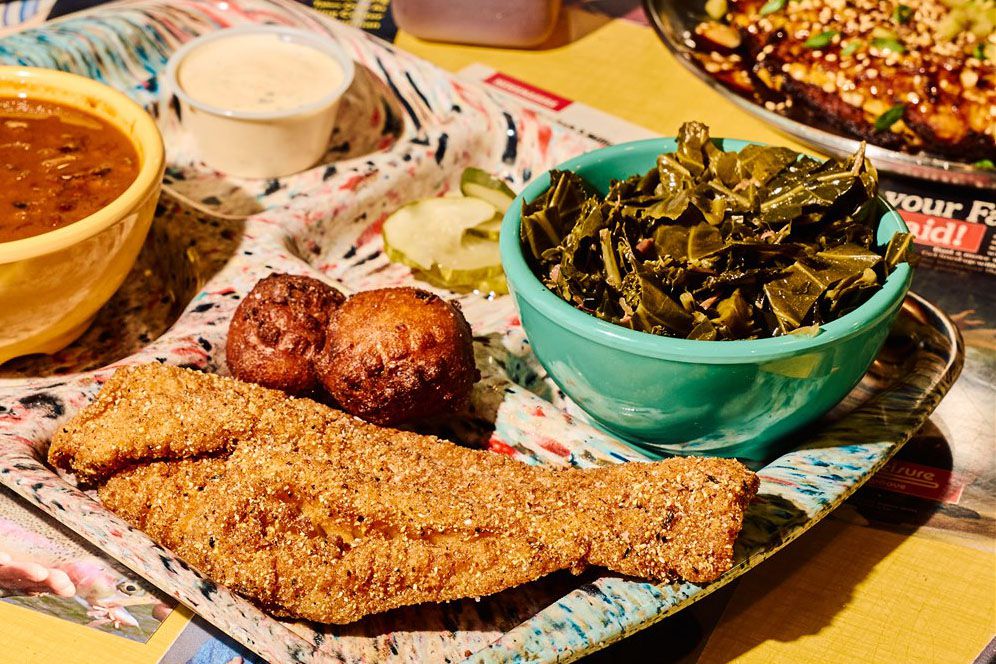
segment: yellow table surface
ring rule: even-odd
[[[725,662],[814,664],[826,662],[939,663],[970,663],[996,634],[996,550],[994,546],[972,547],[933,538],[905,535],[828,520],[744,577],[735,589],[716,629],[707,635],[698,661],[704,664]],[[713,134],[793,145],[790,141],[723,99],[674,61],[649,28],[571,10],[547,49],[520,51],[429,43],[401,33],[397,45],[454,72],[472,63],[482,63],[543,88],[610,113],[661,134],[672,135],[683,121],[697,118],[710,126]],[[79,627],[0,603],[0,662],[156,662],[187,619],[187,613],[175,612],[146,646],[95,632],[81,639]],[[661,643],[638,655],[641,662],[672,661],[668,651],[683,648],[673,643]],[[628,650],[624,661],[632,661],[636,654]]]
[[[746,139],[802,147],[737,108],[729,101],[703,83],[672,57],[650,28],[622,20],[613,20],[572,9],[552,42],[572,40],[564,45],[540,50],[516,50],[463,46],[425,42],[404,33],[399,34],[396,45],[454,72],[478,62],[562,96],[602,110],[663,135],[673,136],[682,122],[694,119],[709,125],[712,135]]]

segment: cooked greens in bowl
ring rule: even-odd
[[[784,147],[747,145],[738,151],[724,151],[711,140],[706,126],[693,121],[680,127],[676,151],[659,155],[655,169],[612,182],[604,197],[580,175],[569,171],[551,171],[549,188],[538,198],[522,206],[520,231],[523,249],[535,273],[549,289],[579,309],[615,324],[654,334],[701,340],[738,340],[816,332],[819,326],[857,308],[879,287],[897,264],[907,260],[912,238],[909,233],[897,233],[882,251],[875,246],[875,232],[881,212],[875,171],[860,150],[849,159],[820,161]]]
[[[756,215],[723,208],[714,200],[733,207],[705,178],[710,167],[720,173],[716,183],[761,210],[763,194],[778,175],[752,144],[732,139],[709,141],[704,127],[689,124],[678,138],[651,139],[607,147],[576,157],[535,178],[512,203],[504,216],[499,240],[502,265],[532,351],[558,386],[599,425],[622,438],[663,453],[692,453],[763,459],[777,453],[782,440],[827,412],[858,383],[883,345],[911,283],[911,266],[902,260],[910,244],[902,218],[881,199],[859,204],[867,194],[873,172],[860,157],[835,171],[813,168],[807,185],[785,189],[785,208],[792,221],[773,221],[751,241],[729,239],[734,228],[744,234]],[[817,303],[796,315],[798,333],[784,333],[774,309],[766,309],[765,285],[798,272],[812,277],[798,287],[801,310],[806,297],[835,305],[833,321]],[[760,338],[721,341],[685,338],[705,317],[721,339],[737,330]],[[849,246],[855,265],[840,257],[837,261],[854,276],[836,277],[837,271],[820,269],[835,246]],[[657,252],[656,243],[668,244],[670,233],[658,227],[682,227],[667,260]],[[638,315],[665,333],[672,324],[675,336],[645,333],[633,321]],[[843,298],[847,285],[868,279],[866,268],[885,281],[873,287],[861,284]],[[684,206],[680,214],[651,218],[648,209],[667,211],[669,203]],[[639,184],[661,178],[661,161],[666,166],[664,183],[639,193]],[[808,159],[777,151],[784,161],[782,171]],[[674,291],[655,270],[685,281]],[[708,281],[717,295],[714,301],[695,287]],[[813,185],[823,172],[839,189]],[[574,174],[591,188],[566,187],[574,179],[564,173]],[[710,239],[717,230],[724,246],[712,252]],[[629,321],[620,299],[634,297]],[[819,245],[820,235],[838,241],[837,245]],[[738,169],[750,177],[721,179]],[[603,245],[608,253],[611,276],[606,273]],[[622,199],[611,198],[609,190],[626,192]],[[736,158],[721,156],[725,150],[739,151]],[[572,251],[564,269],[564,246]],[[617,320],[600,318],[598,311],[616,316]],[[567,301],[557,288],[566,283]],[[699,151],[686,151],[692,139]],[[830,214],[836,221],[821,223]]]

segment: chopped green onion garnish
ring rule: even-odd
[[[877,131],[884,131],[889,129],[898,121],[903,117],[906,106],[903,102],[895,105],[880,115],[875,121],[874,126]]]
[[[851,55],[858,51],[863,45],[860,40],[854,40],[849,42],[842,48],[841,53],[841,57],[846,57]]]
[[[893,19],[896,23],[903,24],[907,23],[913,15],[913,9],[907,5],[899,4],[896,7],[893,13]]]
[[[787,3],[787,0],[768,0],[759,11],[759,16],[765,16],[774,13],[783,9]]]
[[[872,45],[877,48],[884,51],[890,51],[899,54],[905,52],[906,49],[902,43],[895,39],[889,38],[877,38],[872,41]]]
[[[833,30],[829,30],[813,36],[806,40],[803,45],[807,48],[816,49],[822,49],[829,45],[832,41],[833,37],[840,33],[837,31]]]

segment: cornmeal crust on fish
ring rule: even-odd
[[[117,370],[96,399],[55,436],[48,455],[52,464],[74,471],[80,483],[99,486],[100,501],[211,578],[252,599],[274,614],[342,624],[399,606],[488,595],[565,568],[577,572],[590,565],[654,580],[710,581],[729,569],[746,507],[759,486],[756,476],[734,460],[685,458],[583,470],[534,467],[497,454],[463,448],[437,438],[375,426],[315,402],[222,377],[157,364]]]

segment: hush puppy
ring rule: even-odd
[[[316,357],[315,366],[319,379],[329,393],[345,411],[377,424],[390,425],[457,412],[467,404],[472,386],[480,378],[474,360],[470,326],[458,308],[431,293],[416,288],[391,288],[360,292],[352,296],[332,316],[325,338],[324,348]]]
[[[284,274],[272,274],[257,283],[237,308],[230,323],[226,349],[226,358],[232,375],[239,379],[297,395],[309,393],[319,386],[313,366],[313,356],[322,348],[331,316],[346,299],[338,290],[312,277]]]

